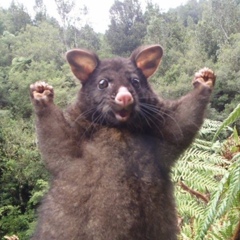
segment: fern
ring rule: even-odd
[[[234,205],[234,202],[238,201],[240,198],[240,194],[239,196],[240,190],[240,158],[233,164],[232,165],[229,170],[229,176],[226,188],[225,196],[219,207],[219,209],[217,213],[217,218],[221,217],[230,207]]]
[[[220,126],[218,130],[215,134],[213,140],[214,141],[216,141],[217,136],[218,136],[223,129],[233,123],[240,118],[240,104],[238,104],[238,105],[233,111],[225,120]]]
[[[200,226],[198,235],[196,239],[196,240],[200,239],[199,240],[203,239],[212,223],[213,223],[216,217],[217,211],[217,207],[218,203],[220,200],[221,195],[224,188],[224,186],[228,179],[229,175],[229,173],[227,172],[221,181],[217,190],[214,194],[210,203],[206,209],[206,213]]]
[[[176,196],[178,208],[179,213],[181,213],[181,216],[187,218],[187,219],[192,217],[193,216],[197,217],[198,219],[204,212],[205,206],[204,202],[203,204],[196,203],[198,202],[188,193],[182,192],[180,186],[178,186],[177,189]]]
[[[218,128],[219,129],[220,125],[221,127],[222,122],[218,121],[214,121],[209,119],[206,119],[203,126],[199,132],[199,136],[200,138],[204,138],[204,140],[206,140],[206,136],[210,136],[209,140],[213,139],[210,137],[213,136]]]
[[[206,216],[203,218],[202,223],[200,226],[198,237],[197,239],[203,239],[211,225],[213,224],[215,219],[219,219],[228,211],[234,206],[236,206],[239,204],[240,192],[240,181],[239,177],[240,169],[240,158],[233,164],[232,164],[229,170],[225,175],[220,183],[218,188],[216,192],[215,192],[209,205],[206,210]],[[233,224],[232,222],[228,223],[232,226]],[[231,232],[232,234],[233,230],[231,227]],[[222,223],[221,225],[221,232],[222,230]],[[221,239],[225,239],[227,238],[223,238]],[[224,224],[226,224],[225,221]],[[220,232],[217,233],[220,234]],[[237,219],[236,222],[237,224]]]
[[[231,239],[239,219],[239,211],[240,205],[239,201],[240,195],[240,166],[239,137],[236,130],[227,126],[237,120],[240,115],[240,107],[238,106],[223,123],[216,121],[206,120],[195,141],[192,145],[181,157],[174,168],[172,173],[174,181],[178,183],[175,194],[177,199],[178,213],[182,220],[181,225],[181,231],[179,239],[184,240],[192,239],[197,240],[209,239],[214,240],[222,240]],[[218,141],[215,140],[222,134]],[[233,133],[229,139],[227,136]]]

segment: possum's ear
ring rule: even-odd
[[[161,61],[162,56],[163,54],[163,50],[161,46],[159,45],[151,45],[149,46],[144,46],[140,47],[133,51],[133,52],[130,57],[130,58],[136,65],[139,69],[141,69],[146,78],[150,77],[157,69]]]
[[[66,58],[69,64],[74,75],[83,83],[88,79],[90,74],[94,71],[97,66],[99,62],[97,55],[89,51],[80,49],[75,49],[68,51],[66,54]]]

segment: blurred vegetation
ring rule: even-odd
[[[35,0],[35,17],[31,17],[24,5],[13,2],[8,9],[0,8],[0,180],[0,240],[6,235],[16,234],[21,240],[28,239],[34,228],[36,220],[36,209],[48,186],[48,175],[45,170],[36,146],[33,111],[29,98],[29,85],[38,80],[44,80],[53,85],[56,93],[56,103],[63,108],[72,101],[80,85],[74,79],[64,58],[65,52],[72,48],[86,48],[96,52],[100,58],[108,58],[116,55],[127,56],[138,46],[144,44],[161,44],[165,50],[161,66],[151,80],[157,92],[167,98],[178,98],[191,89],[191,81],[195,72],[205,66],[212,68],[217,73],[217,81],[205,123],[196,141],[182,157],[173,171],[173,178],[176,183],[176,197],[178,206],[180,234],[178,239],[235,239],[240,207],[239,198],[240,178],[239,174],[240,156],[239,124],[240,110],[240,4],[239,0],[189,0],[186,4],[166,12],[161,11],[161,6],[148,1],[146,9],[142,9],[139,0],[131,0],[115,1],[110,10],[110,25],[105,33],[96,33],[89,24],[82,24],[84,18],[87,14],[86,8],[81,8],[76,18],[74,13],[74,0],[56,0],[60,22],[48,15],[42,0]]]

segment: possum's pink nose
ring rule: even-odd
[[[133,99],[132,95],[128,90],[126,87],[120,87],[117,94],[115,98],[115,102],[119,105],[123,107],[126,107],[132,104],[134,100]]]

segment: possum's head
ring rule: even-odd
[[[97,55],[89,51],[78,49],[70,50],[66,56],[73,73],[80,81],[82,85],[80,100],[84,102],[84,115],[90,120],[99,124],[118,125],[135,124],[142,121],[148,121],[149,118],[147,109],[152,107],[149,105],[154,105],[156,98],[150,87],[147,79],[156,71],[160,63],[163,52],[161,46],[157,45],[138,47],[131,55],[129,58],[114,58],[100,61]]]

